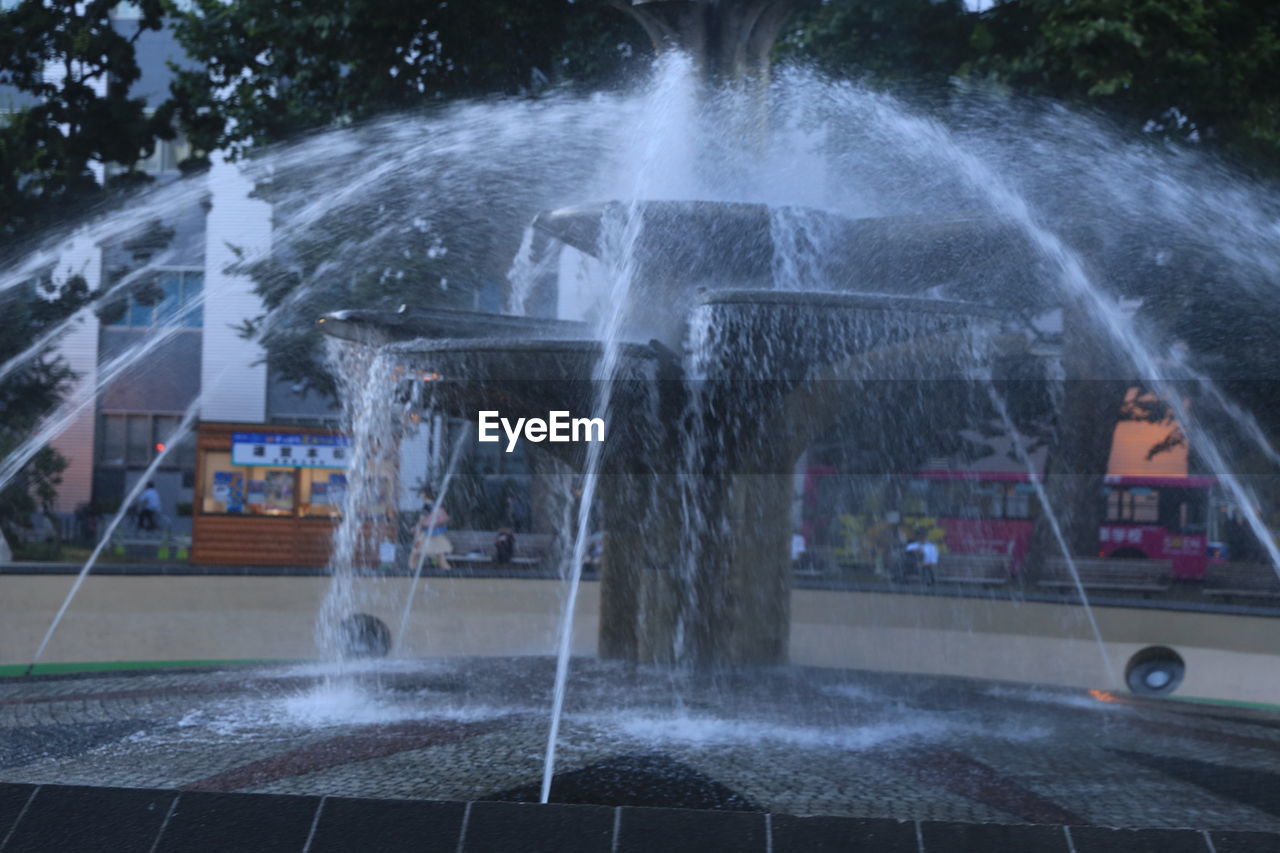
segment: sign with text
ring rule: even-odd
[[[350,438],[340,435],[307,434],[243,433],[233,433],[232,446],[232,464],[240,466],[259,466],[326,469],[342,469],[347,467],[350,454]]]

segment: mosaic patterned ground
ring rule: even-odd
[[[559,746],[553,800],[611,805],[656,805],[925,820],[1280,831],[1280,714],[960,680],[794,668],[751,671],[711,679],[590,661],[576,661]],[[387,664],[344,673],[312,667],[27,678],[0,681],[0,781],[442,800],[528,800],[537,798],[548,726],[552,661],[530,658]]]

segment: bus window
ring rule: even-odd
[[[1006,485],[1005,502],[1005,517],[1011,519],[1030,519],[1036,517],[1038,506],[1038,498],[1035,491],[1035,486],[1030,483],[1011,483]]]
[[[1106,520],[1112,522],[1124,522],[1136,524],[1156,524],[1160,519],[1160,491],[1146,487],[1112,487],[1105,490],[1107,494],[1107,505]]]
[[[1171,533],[1190,535],[1206,533],[1207,521],[1208,494],[1206,489],[1182,488],[1168,488],[1160,490],[1160,523]]]
[[[974,487],[972,503],[976,510],[975,518],[996,519],[1003,517],[1003,505],[1004,489],[1002,484],[994,483],[982,483]]]
[[[941,517],[955,517],[959,513],[957,497],[959,488],[962,484],[947,480],[928,480],[928,511],[930,515]]]
[[[1037,504],[1035,498],[1033,485],[1026,483],[1006,483],[990,481],[954,480],[929,480],[927,494],[927,513],[934,516],[973,520],[987,520],[1008,518],[1025,519],[1034,517]]]

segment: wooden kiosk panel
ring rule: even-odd
[[[280,566],[311,568],[325,567],[329,560],[334,523],[302,520],[295,524],[282,523],[280,519],[246,517],[242,518],[205,516],[194,530],[191,551],[191,563],[213,565]]]
[[[193,524],[191,558],[193,564],[316,568],[326,566],[346,484],[343,463],[348,440],[333,430],[253,424],[203,423],[198,427],[196,477],[193,499]]]

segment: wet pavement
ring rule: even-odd
[[[557,752],[552,801],[610,806],[647,806],[921,821],[1280,832],[1280,713],[970,680],[791,667],[693,675],[582,659],[574,663]],[[12,678],[0,683],[0,782],[387,799],[475,801],[537,801],[548,729],[553,662],[545,658],[391,662],[342,670],[317,666]]]

